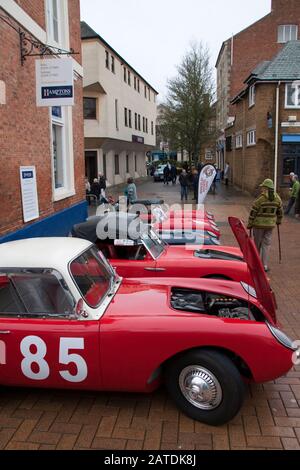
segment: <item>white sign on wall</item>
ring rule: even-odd
[[[74,106],[74,83],[73,58],[62,58],[58,59],[36,60],[36,98],[38,107],[69,106]]]
[[[27,167],[20,167],[21,191],[22,196],[23,216],[24,222],[26,223],[39,218],[39,209],[37,188],[36,173],[35,166],[31,166]]]

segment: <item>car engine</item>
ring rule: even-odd
[[[258,310],[255,307],[242,300],[212,293],[197,291],[191,289],[173,288],[171,295],[171,305],[173,309],[188,312],[216,316],[220,318],[226,318],[244,320],[249,320],[256,321],[256,316],[254,310]]]

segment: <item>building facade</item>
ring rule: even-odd
[[[0,0],[0,160],[2,169],[0,179],[0,242],[21,238],[54,235],[60,236],[67,235],[72,225],[85,219],[87,213],[85,197],[82,95],[82,79],[80,25],[80,11],[79,0]],[[36,79],[35,62],[43,57],[27,57],[21,62],[20,39],[20,31],[28,38],[23,44],[23,53],[30,51],[32,43],[51,46],[69,51],[72,49],[79,54],[73,56],[74,82],[74,106],[49,107],[37,107],[36,96]],[[32,193],[36,210],[35,216],[28,223],[25,214],[25,205],[28,211],[28,191],[22,185],[22,177],[32,176],[35,171],[37,184],[32,186]],[[26,174],[20,172],[20,167],[30,167],[34,170]],[[42,49],[33,47],[32,53],[40,53]]]
[[[244,82],[254,68],[263,61],[270,60],[281,50],[285,43],[291,40],[296,40],[300,38],[300,4],[299,0],[272,0],[270,13],[244,30],[233,36],[223,43],[216,63],[217,75],[217,124],[219,135],[218,146],[220,163],[224,164],[225,158],[225,150],[224,131],[227,125],[231,124],[234,118],[234,110],[231,104],[231,100],[236,96],[243,87]]]
[[[226,138],[226,159],[231,166],[232,183],[244,190],[254,194],[262,180],[270,178],[276,181],[277,189],[283,197],[288,195],[289,181],[290,172],[300,174],[300,41],[291,41],[270,61],[264,61],[253,70],[245,82],[243,90],[232,100],[235,116],[234,122],[228,126],[225,132]]]
[[[86,175],[91,182],[100,173],[104,174],[109,185],[121,184],[129,177],[137,178],[146,176],[146,158],[155,147],[156,141],[157,93],[150,84],[121,57],[107,42],[84,22],[81,22],[81,29],[84,77],[84,122]]]

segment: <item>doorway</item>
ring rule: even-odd
[[[97,160],[98,154],[97,156],[97,151],[85,151],[85,168],[86,176],[91,184],[95,178],[98,178],[98,167]]]

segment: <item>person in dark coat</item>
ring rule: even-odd
[[[175,185],[177,180],[177,169],[175,165],[172,165],[171,168],[171,174],[172,184]]]
[[[181,201],[182,201],[185,199],[186,202],[188,199],[188,175],[186,172],[186,170],[182,170],[182,172],[179,178],[179,180],[181,187]]]
[[[95,178],[91,186],[91,189],[90,194],[95,195],[97,197],[97,201],[99,201],[100,197],[101,191],[100,185],[97,178]]]
[[[196,169],[194,169],[193,172],[193,182],[194,198],[193,200],[197,201],[198,199],[198,193],[199,179],[200,175]]]
[[[170,171],[169,165],[165,165],[167,166],[165,167],[163,172],[164,174],[164,186],[165,184],[169,185]]]

